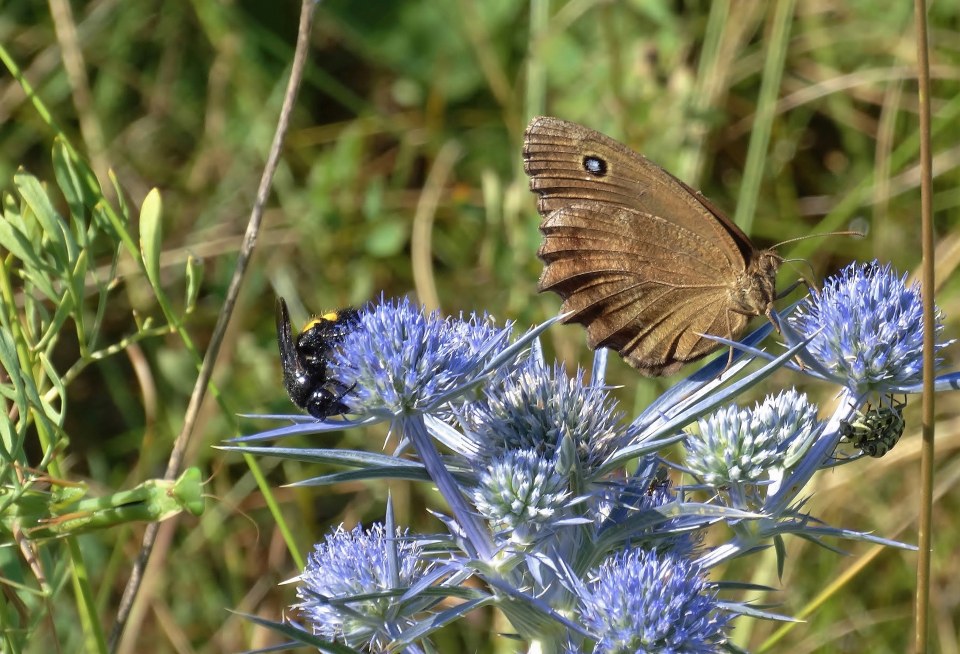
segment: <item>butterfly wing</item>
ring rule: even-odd
[[[546,263],[537,288],[558,293],[564,300],[562,311],[571,314],[566,321],[585,325],[590,347],[606,347],[614,350],[642,373],[651,377],[668,374],[718,348],[718,343],[701,335],[739,336],[749,320],[747,315],[727,310],[728,290],[721,280],[725,270],[709,263],[699,270],[688,263],[702,255],[701,241],[662,217],[612,205],[576,204],[553,211],[540,225],[545,239],[537,255]]]
[[[610,347],[643,373],[652,376],[667,374],[719,347],[716,342],[698,335],[709,334],[735,338],[745,329],[749,316],[731,307],[731,290],[737,288],[757,250],[743,232],[699,193],[634,151],[604,135],[577,124],[548,117],[538,117],[527,128],[524,146],[524,168],[537,195],[545,241],[538,254],[546,264],[538,289],[556,291],[564,300],[563,310],[573,313],[567,320],[585,325],[591,347]]]
[[[721,250],[733,269],[742,271],[750,260],[755,248],[748,237],[712,203],[700,193],[643,156],[605,135],[578,124],[552,117],[541,116],[533,119],[527,127],[524,143],[524,170],[530,178],[530,187],[538,196],[538,211],[545,217],[555,210],[577,201],[595,201],[623,206],[666,218],[700,236]],[[603,170],[590,172],[584,166],[591,161]]]

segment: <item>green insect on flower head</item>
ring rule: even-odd
[[[865,454],[877,458],[882,457],[894,447],[901,437],[905,428],[905,422],[903,418],[903,409],[905,402],[894,401],[889,405],[882,405],[876,408],[869,408],[864,412],[857,412],[855,420],[849,421],[842,421],[840,428],[841,437],[851,443]]]

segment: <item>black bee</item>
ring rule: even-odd
[[[283,372],[284,385],[292,402],[320,420],[347,412],[348,408],[341,400],[352,388],[329,376],[327,368],[329,357],[333,349],[358,322],[360,312],[351,308],[325,314],[308,321],[294,341],[287,307],[283,298],[277,298],[277,334]]]

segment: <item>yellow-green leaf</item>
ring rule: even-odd
[[[160,258],[162,242],[162,205],[160,193],[157,189],[152,189],[144,199],[140,212],[140,247],[147,276],[152,286],[159,291],[160,287]]]

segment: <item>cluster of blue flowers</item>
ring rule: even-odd
[[[333,642],[363,651],[433,652],[430,634],[480,606],[497,605],[532,652],[714,652],[723,648],[737,614],[778,618],[723,598],[708,571],[723,561],[756,551],[788,533],[819,541],[825,537],[852,538],[900,547],[907,545],[822,524],[803,512],[802,488],[818,469],[856,461],[865,454],[842,440],[856,431],[860,443],[870,442],[870,424],[859,411],[866,404],[899,414],[902,404],[893,397],[921,390],[921,295],[888,267],[871,264],[849,266],[780,322],[786,350],[774,357],[753,347],[772,329],[767,324],[738,345],[733,365],[725,354],[670,389],[632,422],[627,422],[603,383],[605,357],[600,353],[589,377],[545,361],[536,338],[552,320],[513,340],[511,326],[498,327],[486,316],[447,319],[401,300],[371,304],[329,358],[328,371],[349,391],[341,400],[355,419],[292,417],[292,424],[241,439],[245,452],[278,453],[271,447],[249,447],[250,442],[388,421],[401,442],[397,453],[341,457],[356,477],[432,480],[448,503],[443,533],[414,535],[395,525],[390,511],[382,524],[332,532],[316,549],[299,579],[298,640],[326,649]],[[782,366],[840,385],[835,413],[823,420],[806,396],[790,388],[747,409],[731,404],[731,400]],[[702,546],[704,530],[722,521],[734,534],[728,542],[711,548]],[[684,444],[685,460],[668,463],[659,453],[676,442]],[[283,455],[312,460],[323,450],[283,450]],[[960,375],[938,377],[937,390],[956,388]],[[743,367],[758,357],[766,364],[747,374]]]

